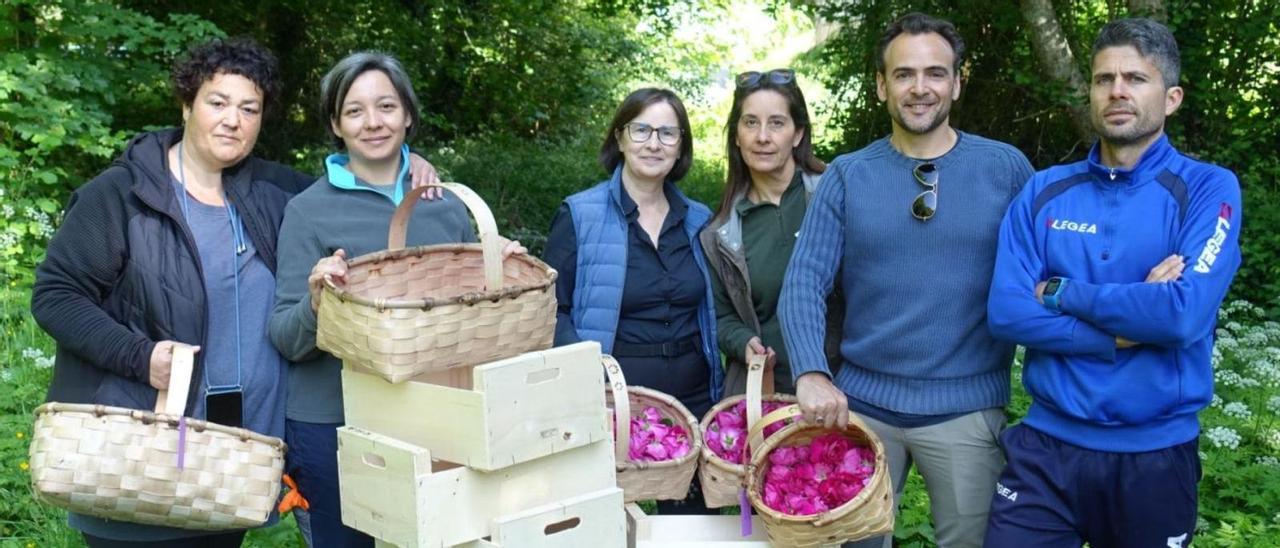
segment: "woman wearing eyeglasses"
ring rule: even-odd
[[[714,310],[708,267],[697,235],[712,215],[708,207],[684,196],[676,186],[692,164],[690,126],[684,106],[672,91],[646,87],[630,94],[621,104],[609,126],[598,160],[612,177],[565,200],[552,223],[544,260],[561,273],[557,281],[558,317],[555,341],[558,346],[593,339],[619,361],[630,384],[644,386],[668,393],[680,400],[696,416],[702,416],[719,397],[722,373],[716,341]]]
[[[728,173],[722,201],[710,225],[699,235],[712,269],[719,345],[726,357],[725,395],[743,394],[746,383],[746,363],[749,354],[764,355],[767,367],[772,367],[776,391],[795,393],[776,309],[784,274],[807,207],[825,165],[812,152],[810,119],[803,95],[791,69],[778,69],[764,73],[752,71],[737,75],[733,103],[726,127],[727,139]],[[828,321],[829,356],[838,356],[839,329],[843,306],[827,306],[834,317]],[[833,369],[840,359],[833,359]]]

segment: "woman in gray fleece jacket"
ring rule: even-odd
[[[346,271],[345,259],[386,249],[389,220],[401,200],[409,198],[407,140],[420,123],[419,104],[404,70],[395,58],[375,53],[358,53],[341,60],[321,82],[321,110],[332,140],[339,150],[325,160],[326,175],[287,204],[278,246],[280,250],[276,303],[270,323],[270,336],[275,346],[290,360],[285,434],[289,449],[287,467],[301,494],[310,502],[312,546],[373,546],[372,539],[341,524],[336,455],[336,428],[344,423],[339,359],[316,348],[316,306],[325,277],[341,284]],[[416,205],[405,242],[410,246],[476,241],[466,208],[457,197],[436,194],[435,199]],[[523,250],[516,241],[509,243],[506,252]]]

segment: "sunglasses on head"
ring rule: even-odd
[[[772,84],[777,85],[787,85],[795,82],[795,73],[793,69],[773,69],[767,72],[749,71],[738,74],[736,78],[736,87],[740,89],[751,88],[758,86],[763,81],[767,81]]]
[[[935,215],[937,206],[938,192],[937,194],[939,173],[936,165],[930,162],[926,162],[916,166],[913,170],[913,176],[918,183],[925,187],[925,191],[916,196],[911,205],[911,212],[914,217],[922,221],[927,221]]]

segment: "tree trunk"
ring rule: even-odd
[[[1167,13],[1164,0],[1128,0],[1127,4],[1130,16],[1139,17],[1148,17],[1157,21],[1163,24],[1167,24]]]
[[[1069,112],[1078,137],[1083,143],[1090,143],[1094,137],[1089,118],[1087,92],[1088,88],[1084,77],[1078,67],[1073,53],[1055,13],[1051,0],[1020,0],[1020,8],[1024,19],[1031,28],[1034,51],[1048,79],[1059,84],[1066,92],[1064,103]]]

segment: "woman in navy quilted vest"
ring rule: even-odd
[[[544,260],[561,273],[557,282],[558,313],[555,345],[564,345],[586,340],[599,341],[603,351],[617,358],[629,383],[672,394],[699,418],[719,399],[723,374],[716,341],[714,304],[705,256],[697,235],[710,218],[710,208],[688,198],[675,186],[692,165],[692,137],[685,107],[671,90],[646,88],[632,92],[615,112],[598,159],[611,178],[565,199],[552,223]],[[701,503],[685,505],[700,512]],[[661,508],[665,514],[680,510]]]

